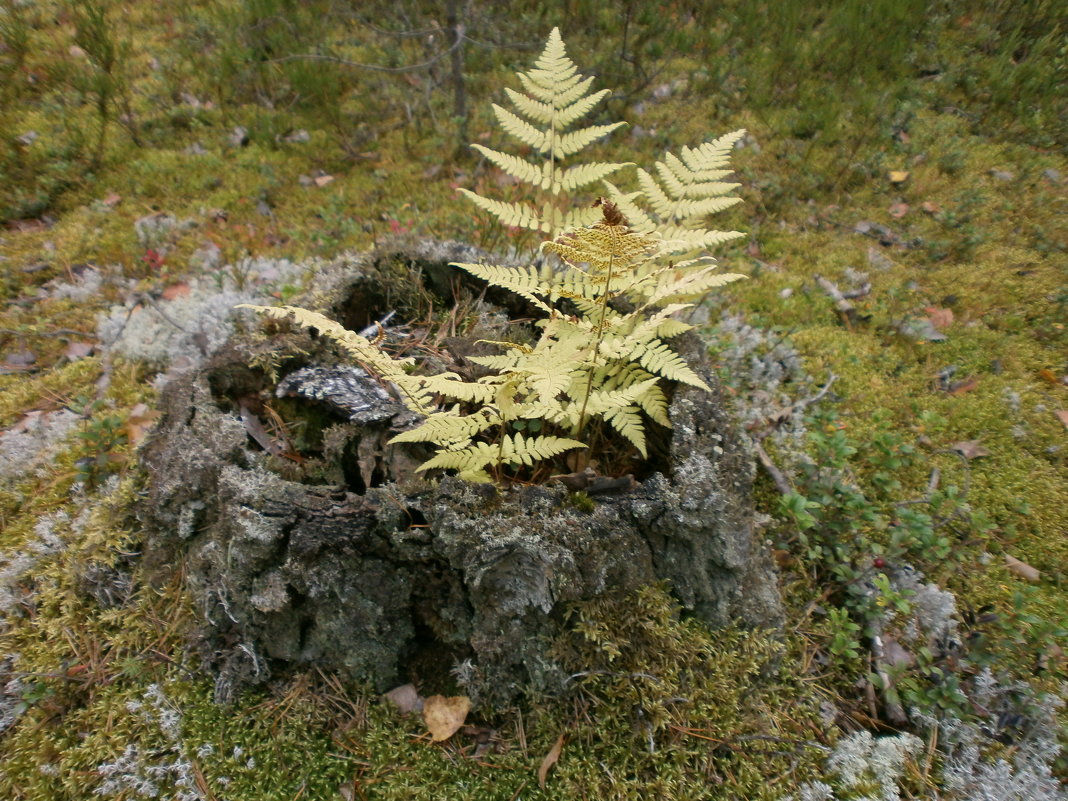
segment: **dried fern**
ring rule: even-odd
[[[504,225],[540,231],[553,237],[565,229],[591,223],[599,216],[587,208],[564,210],[557,201],[561,193],[571,193],[606,178],[628,164],[624,163],[590,163],[563,168],[565,160],[626,123],[620,122],[568,130],[610,93],[607,89],[588,94],[593,78],[582,76],[568,56],[558,28],[554,28],[541,55],[529,72],[517,73],[526,93],[505,89],[516,113],[495,104],[492,107],[502,130],[546,159],[540,164],[477,144],[471,146],[498,168],[521,183],[537,191],[542,200],[535,205],[491,199],[466,189],[459,190],[480,208],[492,214]]]
[[[681,158],[666,150],[663,160],[656,162],[656,177],[643,169],[637,169],[639,191],[625,193],[606,180],[606,184],[611,197],[636,230],[648,233],[658,233],[662,239],[661,253],[665,254],[710,248],[743,235],[739,231],[724,232],[705,228],[705,221],[708,216],[741,202],[740,198],[728,195],[740,184],[723,182],[733,172],[728,168],[730,151],[746,131],[738,130],[693,149],[682,147]]]
[[[663,380],[708,389],[704,381],[666,342],[691,328],[677,316],[708,291],[745,276],[719,273],[709,256],[670,262],[669,254],[706,248],[740,235],[704,229],[704,218],[739,201],[728,194],[738,185],[724,182],[730,150],[742,131],[675,155],[669,152],[656,166],[656,176],[639,169],[637,191],[626,194],[604,179],[626,164],[588,164],[562,168],[562,162],[623,123],[572,129],[608,92],[588,93],[592,79],[582,77],[567,56],[558,30],[554,30],[534,69],[518,75],[526,93],[507,90],[517,113],[493,106],[502,129],[546,159],[540,164],[474,144],[490,162],[547,198],[541,207],[490,199],[463,189],[465,194],[503,223],[551,233],[541,250],[559,260],[558,269],[462,263],[452,265],[526,300],[543,314],[540,337],[534,345],[494,341],[504,352],[470,360],[495,372],[472,382],[452,373],[415,375],[413,359],[393,359],[373,343],[321,315],[294,307],[249,307],[276,317],[290,317],[334,340],[368,370],[394,389],[400,400],[424,418],[420,426],[393,437],[393,443],[432,443],[438,450],[418,470],[452,469],[469,481],[502,479],[504,468],[521,469],[585,446],[582,438],[594,421],[644,457],[647,452],[647,421],[670,427]],[[592,207],[564,211],[554,199],[601,180],[615,200],[600,200]]]

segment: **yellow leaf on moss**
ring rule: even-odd
[[[447,740],[462,727],[470,708],[470,700],[467,696],[445,697],[438,694],[425,699],[423,709],[424,720],[434,742],[441,742]]]

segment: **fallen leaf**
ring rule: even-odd
[[[1068,428],[1068,410],[1055,410],[1054,413],[1063,424]]]
[[[539,786],[544,789],[549,771],[558,761],[565,743],[565,734],[561,733],[558,737],[553,746],[543,760],[538,771],[538,778]]]
[[[990,453],[986,448],[982,446],[978,440],[970,440],[966,441],[961,441],[954,443],[949,447],[961,454],[966,460],[970,460],[990,455]]]
[[[1017,559],[1011,555],[1005,554],[1005,564],[1009,571],[1025,580],[1035,582],[1040,580],[1041,576],[1040,571],[1028,564]]]
[[[76,361],[90,355],[95,347],[94,343],[82,341],[70,341],[62,353],[69,361]]]
[[[323,175],[315,178],[314,181],[315,185],[320,188],[328,184],[334,180],[334,176],[330,175]]]
[[[1059,384],[1061,383],[1054,371],[1048,368],[1044,368],[1038,371],[1039,377],[1051,384]]]
[[[910,173],[907,171],[890,171],[888,175],[889,181],[892,183],[897,184],[905,182],[909,177]]]
[[[890,215],[896,219],[900,219],[906,215],[910,209],[909,205],[905,203],[896,203],[891,206],[889,210]]]
[[[162,290],[161,297],[165,300],[171,301],[186,296],[190,293],[190,288],[188,284],[184,282],[178,282],[167,286]]]
[[[977,387],[979,382],[978,378],[973,376],[965,379],[961,381],[952,383],[948,388],[948,393],[952,395],[961,395],[971,391]]]
[[[394,704],[402,714],[409,714],[419,712],[423,710],[424,700],[418,693],[414,685],[410,683],[396,687],[384,695],[384,698]]]
[[[445,697],[438,694],[425,699],[423,710],[423,717],[431,736],[432,741],[441,742],[448,739],[462,727],[470,708],[470,700],[467,696]]]
[[[161,412],[157,410],[151,410],[145,403],[139,403],[132,408],[127,418],[126,427],[127,436],[130,443],[136,445],[141,441],[161,416]]]
[[[954,315],[951,309],[935,307],[925,307],[925,309],[928,313],[931,324],[938,330],[942,330],[951,325],[954,321]]]
[[[938,214],[941,210],[940,206],[936,203],[930,201],[926,201],[921,204],[921,208],[925,213],[932,214]]]

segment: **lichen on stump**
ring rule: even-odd
[[[217,673],[217,698],[224,702],[239,688],[287,670],[314,667],[383,688],[452,668],[476,703],[502,703],[528,690],[560,690],[566,678],[551,658],[549,646],[571,604],[665,580],[685,611],[717,627],[737,622],[763,628],[781,620],[780,599],[769,556],[754,534],[751,494],[753,460],[695,336],[677,342],[714,391],[678,387],[669,409],[673,427],[656,466],[635,485],[593,495],[593,504],[576,503],[562,484],[522,487],[504,491],[447,477],[429,483],[409,473],[418,460],[384,444],[391,420],[318,409],[330,424],[322,433],[322,483],[290,480],[250,433],[256,398],[273,394],[276,383],[250,365],[262,360],[262,345],[236,337],[203,368],[175,377],[162,391],[163,416],[142,454],[151,483],[140,513],[147,532],[145,563],[150,579],[164,582],[181,566],[203,616],[202,657]],[[348,267],[330,303],[336,311],[352,305],[351,288],[380,278],[381,265],[371,257]],[[324,406],[318,400],[298,398],[295,402]]]

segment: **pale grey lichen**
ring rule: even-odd
[[[67,409],[50,411],[29,412],[16,425],[0,434],[0,481],[21,479],[39,472],[55,454],[62,443],[72,432],[81,420],[81,416]]]
[[[909,760],[919,754],[923,748],[922,740],[908,733],[875,739],[867,730],[851,734],[839,741],[827,762],[827,767],[830,772],[837,775],[845,788],[853,789],[874,785],[879,787],[879,801],[900,801],[899,781]]]
[[[232,276],[226,267],[215,274],[188,281],[188,294],[168,300],[161,298],[146,302],[144,298],[133,296],[124,304],[115,306],[97,319],[97,333],[102,345],[118,355],[161,369],[183,357],[198,365],[233,334],[235,320],[243,317],[252,321],[252,312],[233,309],[239,304],[273,303],[270,290],[276,283],[299,282],[312,265],[294,263],[284,259],[249,259]]]

